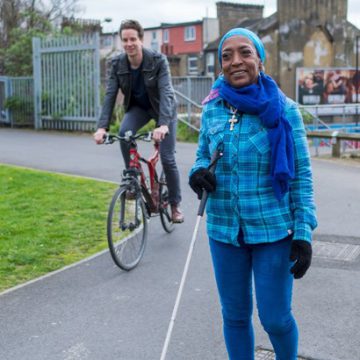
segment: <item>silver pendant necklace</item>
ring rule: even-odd
[[[238,121],[237,117],[236,119],[236,114],[238,110],[239,109],[235,109],[230,106],[230,109],[232,113],[232,117],[228,121],[230,124],[230,131],[233,131],[234,127],[234,126]]]

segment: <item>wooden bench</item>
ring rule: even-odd
[[[325,130],[327,131],[308,131],[307,133],[307,137],[310,138],[327,139],[331,139],[332,147],[332,156],[335,157],[340,157],[341,153],[341,149],[340,145],[343,140],[360,142],[360,134],[356,133],[348,133],[336,131],[337,130],[333,131]]]

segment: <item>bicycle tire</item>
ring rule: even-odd
[[[168,189],[164,172],[162,170],[160,178],[159,195],[159,211],[160,215],[161,223],[164,229],[167,233],[170,233],[174,230],[175,226],[172,220],[171,211],[171,206],[168,197]]]
[[[125,195],[130,188],[129,186],[121,186],[115,193],[112,199],[109,207],[107,223],[107,234],[109,250],[113,260],[117,266],[126,271],[130,270],[137,266],[141,259],[144,253],[147,240],[148,228],[147,212],[140,192],[135,194],[135,199],[130,199]]]

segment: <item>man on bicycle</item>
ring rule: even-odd
[[[131,130],[134,134],[143,126],[152,119],[156,119],[156,127],[153,133],[154,140],[160,142],[160,155],[168,186],[173,222],[180,223],[184,221],[184,217],[180,209],[181,194],[179,174],[175,159],[175,149],[177,118],[175,94],[172,86],[169,67],[167,59],[164,55],[143,47],[144,30],[137,20],[126,20],[121,23],[119,33],[125,53],[119,55],[112,60],[111,71],[107,86],[104,102],[97,130],[94,136],[97,145],[102,143],[104,134],[108,129],[119,88],[124,96],[124,104],[125,114],[121,122],[120,135],[124,136],[126,131]],[[121,149],[126,167],[129,167],[129,146],[122,141]]]

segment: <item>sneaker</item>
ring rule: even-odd
[[[172,219],[173,223],[180,223],[184,222],[184,216],[178,205],[171,205]]]

